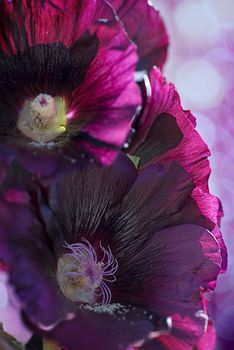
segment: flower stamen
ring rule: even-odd
[[[111,300],[111,291],[107,284],[117,281],[114,275],[118,268],[118,261],[114,258],[109,246],[106,250],[100,243],[100,247],[103,254],[101,261],[98,261],[97,253],[88,241],[83,238],[83,243],[66,244],[65,247],[72,252],[65,254],[59,258],[57,270],[57,279],[60,287],[64,295],[69,299],[76,302],[92,304],[97,303],[97,299],[102,304],[109,304]]]

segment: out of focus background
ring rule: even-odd
[[[174,83],[181,96],[183,107],[191,110],[197,118],[197,128],[211,150],[212,155],[210,159],[212,170],[210,185],[211,192],[221,199],[225,214],[222,220],[222,230],[229,253],[229,265],[227,273],[219,278],[218,285],[214,297],[217,334],[219,338],[234,341],[234,27],[234,0],[152,0],[155,7],[159,9],[167,27],[170,37],[170,45],[168,61],[165,68],[164,73],[168,80]],[[234,349],[234,344],[229,349]]]

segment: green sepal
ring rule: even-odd
[[[132,155],[127,154],[128,158],[132,161],[136,168],[137,169],[138,169],[140,161],[140,157]]]

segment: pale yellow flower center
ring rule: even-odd
[[[65,105],[64,100],[60,97],[53,97],[47,94],[39,94],[35,99],[26,101],[24,107],[20,113],[17,125],[18,129],[26,136],[31,139],[39,143],[46,143],[54,140],[58,136],[66,131],[67,117],[65,110]]]

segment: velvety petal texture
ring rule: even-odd
[[[24,307],[24,311],[28,313],[34,321],[39,323],[44,326],[50,326],[65,318],[65,305],[63,296],[57,289],[54,276],[56,269],[56,262],[54,259],[53,254],[39,221],[28,208],[28,207],[11,203],[9,204],[1,202],[0,208],[1,226],[0,236],[1,242],[0,254],[3,259],[8,265],[14,267],[10,273],[10,282],[14,287],[19,298],[23,301]],[[17,231],[15,224],[17,221]]]
[[[101,168],[92,163],[86,169],[77,171],[55,183],[47,189],[34,191],[32,204],[41,210],[36,212],[25,205],[11,202],[1,204],[1,237],[0,256],[11,266],[10,279],[20,300],[25,321],[36,333],[57,340],[60,345],[71,350],[87,350],[91,348],[97,350],[128,349],[135,346],[147,345],[151,339],[169,331],[168,317],[172,316],[172,335],[180,341],[190,345],[195,344],[204,332],[206,317],[200,290],[208,290],[211,283],[215,281],[220,271],[221,259],[218,242],[210,232],[204,227],[203,218],[191,196],[193,188],[193,183],[188,175],[177,162],[156,163],[138,172],[128,157],[121,153],[116,161],[111,167]],[[77,247],[78,253],[85,249],[84,259],[89,253],[88,246],[97,261],[103,262],[103,252],[107,252],[109,262],[116,260],[115,274],[106,280],[109,298],[107,303],[103,303],[99,293],[94,294],[96,303],[75,301],[68,298],[58,279],[58,265],[69,247]],[[16,232],[14,223],[9,220],[12,213],[19,224]],[[188,207],[191,214],[187,217]],[[101,262],[97,267],[102,268]]]
[[[107,312],[104,307],[97,313],[90,311],[80,311],[75,319],[68,322],[63,322],[61,323],[51,331],[43,331],[40,329],[33,327],[35,331],[45,337],[53,338],[59,344],[70,350],[77,350],[77,348],[84,350],[101,350],[106,349],[121,350],[130,349],[131,345],[142,341],[142,339],[147,338],[151,332],[157,331],[159,334],[167,331],[168,326],[165,320],[138,307],[132,307],[132,311],[130,305],[126,305],[126,311],[121,311],[119,315],[115,315]]]
[[[196,185],[200,185],[207,189],[207,182],[210,172],[210,168],[208,158],[210,152],[207,146],[194,127],[189,118],[187,118],[188,113],[184,111],[181,105],[179,96],[173,84],[168,84],[158,69],[152,69],[150,76],[150,82],[151,89],[148,96],[148,102],[137,126],[137,133],[136,138],[132,141],[130,153],[140,157],[140,163],[141,167],[158,160],[166,159],[169,160],[177,160],[193,178]]]
[[[150,70],[156,64],[161,70],[167,57],[168,37],[164,23],[159,14],[150,2],[146,0],[109,0],[110,4],[112,5],[123,24],[130,38],[137,44],[139,59],[137,70]]]
[[[113,162],[119,149],[124,144],[129,132],[131,122],[138,106],[141,102],[139,90],[134,80],[134,73],[137,60],[136,48],[129,40],[121,23],[117,20],[113,9],[104,0],[66,1],[51,1],[47,0],[37,1],[16,0],[11,2],[1,0],[0,7],[0,123],[0,144],[18,154],[20,162],[31,171],[47,175],[53,173],[58,169],[84,163],[84,157],[93,158],[100,163],[109,164]],[[60,97],[64,104],[64,112],[63,131],[52,140],[38,143],[24,135],[18,124],[19,117],[24,109],[26,101],[31,101],[41,94],[46,94],[54,98]],[[45,161],[46,166],[39,167]],[[63,160],[57,160],[58,156]]]

